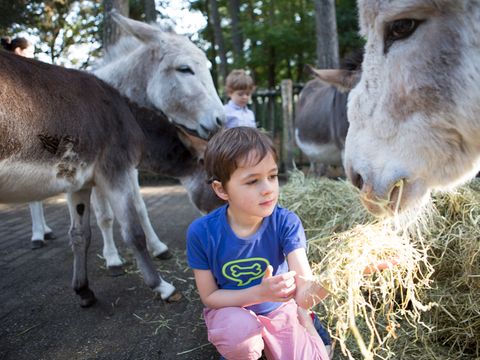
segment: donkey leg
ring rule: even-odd
[[[44,215],[43,204],[42,202],[41,205],[41,209],[43,222],[44,234],[44,240],[52,240],[56,239],[56,235],[54,234],[52,229],[47,225],[46,220]]]
[[[326,164],[318,162],[319,161],[313,160],[311,163],[310,170],[313,175],[319,177],[323,177],[327,173],[327,169],[328,167]]]
[[[119,276],[124,274],[123,267],[123,262],[114,243],[113,232],[113,227],[114,219],[113,212],[105,196],[98,187],[93,187],[91,201],[97,221],[97,223],[101,231],[103,240],[103,256],[105,260],[108,271],[111,276]]]
[[[44,238],[44,230],[43,221],[44,223],[43,215],[42,204],[39,200],[34,202],[30,202],[29,205],[31,216],[32,224],[32,228],[31,249],[39,249],[45,245]]]
[[[71,221],[71,226],[69,232],[70,241],[74,257],[73,276],[72,285],[75,292],[81,297],[80,304],[83,307],[88,307],[94,304],[96,300],[94,293],[89,288],[87,273],[87,252],[91,240],[90,217],[90,197],[91,189],[86,189],[73,193],[68,193],[67,198]]]
[[[156,234],[150,221],[145,203],[141,195],[138,180],[138,173],[136,170],[132,177],[131,182],[135,183],[135,190],[134,195],[135,207],[137,211],[141,225],[145,233],[147,243],[147,247],[150,253],[154,256],[160,259],[164,260],[172,258],[172,253],[168,250],[168,246],[160,240]]]
[[[135,206],[135,192],[139,190],[137,181],[131,182],[132,176],[136,176],[136,171],[122,181],[116,178],[116,186],[114,189],[111,184],[103,188],[105,193],[113,210],[114,214],[120,225],[122,236],[127,245],[132,248],[137,261],[138,266],[143,276],[144,281],[154,292],[158,293],[163,300],[174,301],[178,299],[174,286],[164,280],[157,272],[147,250],[145,236],[144,232],[139,221]]]

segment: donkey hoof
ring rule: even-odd
[[[48,232],[50,233],[45,233],[44,236],[44,240],[53,240],[57,238],[57,236],[52,232]]]
[[[94,294],[87,285],[85,285],[80,288],[75,290],[76,294],[81,297],[80,298],[80,306],[83,308],[89,307],[93,305],[97,300]]]
[[[125,272],[122,266],[111,266],[107,268],[108,275],[111,277],[116,277],[121,276],[125,274]]]
[[[92,298],[82,298],[80,301],[80,305],[82,308],[86,308],[90,307],[94,304],[95,304],[97,300],[93,294],[92,292]]]
[[[180,301],[183,297],[183,295],[178,291],[173,291],[175,292],[166,299],[164,300],[168,303],[171,303]]]
[[[172,259],[173,255],[167,248],[167,250],[157,255],[156,256],[157,259],[164,260]]]
[[[31,243],[31,249],[34,250],[39,249],[45,246],[47,244],[42,240],[33,240]]]

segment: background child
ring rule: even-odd
[[[255,87],[253,80],[243,69],[235,69],[227,77],[225,86],[227,94],[230,99],[228,103],[224,105],[226,116],[226,127],[229,128],[240,126],[256,127],[255,118],[254,114],[247,106]]]
[[[3,48],[8,51],[14,52],[15,54],[29,58],[33,58],[35,49],[33,44],[29,42],[26,38],[20,37],[13,39],[9,37],[5,37],[0,40]]]
[[[205,165],[215,192],[221,199],[228,201],[226,205],[195,221],[190,225],[187,235],[187,256],[189,264],[193,269],[196,283],[202,302],[206,307],[204,313],[209,339],[226,359],[259,359],[263,349],[268,359],[319,359],[328,360],[327,350],[313,325],[311,317],[305,309],[326,295],[326,291],[317,288],[315,299],[306,296],[308,283],[312,276],[306,253],[306,240],[303,227],[297,215],[277,205],[279,193],[277,155],[270,138],[256,129],[245,127],[236,127],[219,132],[209,141],[205,155]]]

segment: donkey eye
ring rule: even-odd
[[[396,20],[389,24],[388,32],[386,37],[390,37],[393,41],[405,38],[411,35],[416,29],[420,22],[414,19],[402,19],[400,20]]]
[[[410,19],[400,19],[391,22],[386,25],[385,38],[385,42],[384,53],[386,54],[389,48],[395,41],[407,38],[412,34],[423,21],[424,20]]]
[[[183,73],[188,73],[192,75],[194,75],[194,71],[187,65],[182,65],[176,68],[177,71]]]

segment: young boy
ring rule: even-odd
[[[238,69],[233,71],[226,77],[226,92],[230,99],[228,103],[224,107],[226,115],[226,127],[229,128],[240,126],[256,127],[255,118],[254,114],[247,106],[255,87],[253,80],[244,70]]]
[[[277,158],[276,152],[270,138],[256,129],[245,127],[238,127],[220,131],[210,140],[205,153],[205,166],[216,195],[226,201],[226,205],[195,221],[190,225],[187,235],[187,256],[189,265],[193,268],[196,283],[200,297],[205,307],[204,316],[208,330],[209,341],[214,344],[222,356],[228,359],[259,359],[263,349],[268,359],[329,360],[328,353],[312,322],[306,309],[328,294],[323,288],[317,288],[315,299],[306,296],[312,274],[307,258],[305,233],[297,215],[277,205],[279,192]]]

